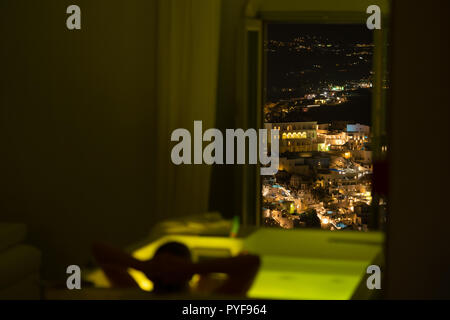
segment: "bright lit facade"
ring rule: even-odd
[[[293,122],[289,123],[266,123],[265,125],[266,129],[280,130],[279,140],[280,138],[280,153],[289,152],[303,152],[322,151],[324,140],[318,137],[319,126],[318,126],[317,122]]]

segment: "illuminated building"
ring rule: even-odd
[[[318,130],[319,128],[317,122],[293,122],[289,123],[265,123],[265,129],[277,129],[281,132],[279,137],[280,141],[279,147],[280,153],[291,152],[304,152],[319,151],[319,143],[324,143],[318,137]]]
[[[370,127],[366,125],[362,125],[358,123],[359,124],[348,124],[347,127],[347,132],[350,133],[363,133],[367,135],[370,134]]]
[[[364,150],[364,146],[365,144],[370,142],[370,127],[365,125],[357,124],[350,124],[348,125],[347,126],[347,134],[349,138],[349,148],[352,150]]]

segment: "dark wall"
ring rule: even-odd
[[[439,1],[393,1],[392,63],[392,95],[390,115],[391,123],[390,186],[387,252],[387,298],[450,298],[450,236],[448,220],[449,168],[449,122],[450,116],[448,94],[450,86],[448,15],[450,11],[450,3],[445,0]]]
[[[2,0],[0,4],[0,62],[1,66],[0,101],[0,162],[1,166],[0,191],[0,221],[23,222],[29,226],[29,240],[44,251],[44,276],[63,277],[67,264],[83,264],[89,257],[89,245],[96,238],[119,245],[129,244],[145,235],[154,222],[152,216],[153,171],[154,157],[155,105],[154,76],[155,70],[156,2],[151,0],[107,1],[71,1],[49,0],[42,1]],[[66,7],[77,3],[82,9],[82,30],[70,32],[66,27]]]

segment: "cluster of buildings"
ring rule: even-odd
[[[317,152],[344,151],[347,158],[351,156],[354,158],[367,158],[369,163],[371,154],[369,146],[370,142],[370,127],[365,125],[357,124],[348,124],[345,129],[339,129],[331,124],[319,124],[316,122],[289,122],[287,123],[266,123],[264,127],[268,130],[272,130],[276,129],[280,131],[279,137],[274,137],[279,139],[280,153]],[[271,138],[269,136],[269,144]]]
[[[314,209],[321,222],[321,227],[325,229],[351,229],[362,230],[367,228],[371,201],[372,153],[370,149],[370,127],[365,125],[349,123],[339,123],[319,124],[315,122],[292,122],[290,123],[266,123],[266,129],[279,129],[279,135],[271,138],[279,139],[280,151],[279,173],[274,177],[266,178],[263,183],[264,217],[266,222],[285,228],[294,228],[302,225],[301,220],[302,214]]]

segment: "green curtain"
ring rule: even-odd
[[[155,182],[156,204],[158,219],[202,213],[208,211],[211,167],[204,165],[189,165],[175,166],[172,162],[170,156],[174,143],[170,141],[171,133],[178,128],[185,128],[189,130],[193,139],[193,125],[195,120],[203,120],[203,130],[215,127],[217,81],[219,50],[220,26],[220,0],[158,0],[157,61],[156,89],[157,97],[157,134],[156,138],[158,146],[155,155],[157,159],[157,177]]]

